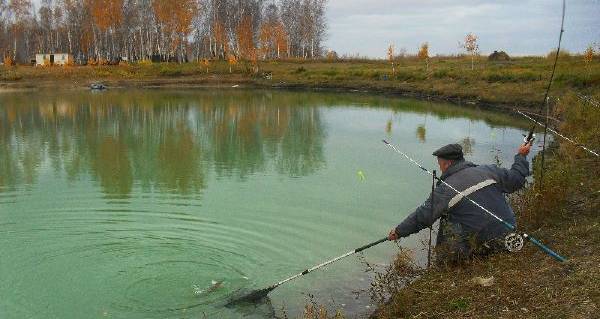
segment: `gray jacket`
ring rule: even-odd
[[[515,215],[507,202],[504,194],[515,192],[523,187],[529,172],[529,164],[525,156],[517,154],[514,158],[514,163],[510,169],[504,169],[494,165],[486,165],[478,166],[465,160],[454,163],[440,178],[458,190],[508,223],[516,226]],[[499,237],[507,233],[508,229],[498,221],[480,208],[461,196],[444,184],[438,181],[433,197],[433,203],[431,196],[401,223],[396,228],[396,232],[400,238],[417,232],[432,225],[438,218],[442,217],[463,237],[474,235],[480,244],[490,239]],[[444,236],[438,236],[438,245],[444,241]]]

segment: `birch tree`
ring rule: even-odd
[[[324,55],[323,44],[327,28],[325,17],[326,0],[280,0],[276,1],[254,0],[39,0],[39,6],[34,13],[31,0],[0,0],[0,55],[25,62],[36,53],[72,53],[78,62],[101,60],[115,62],[125,56],[131,61],[150,59],[188,61],[191,57],[200,62],[203,58],[228,60],[230,54],[243,59],[301,58],[306,59],[318,58]]]
[[[478,41],[478,37],[474,34],[472,33],[468,33],[465,38],[465,42],[461,44],[461,47],[463,47],[471,57],[471,70],[474,70],[474,59],[476,55],[477,55],[479,50],[479,46],[477,42]]]
[[[429,46],[428,42],[426,42],[421,45],[419,50],[418,53],[418,58],[426,63],[426,72],[428,72],[429,52]]]

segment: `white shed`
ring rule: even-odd
[[[36,54],[36,66],[53,65],[66,65],[74,61],[72,54],[62,53],[46,54]]]

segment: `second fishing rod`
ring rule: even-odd
[[[442,179],[436,176],[430,171],[424,167],[412,158],[387,141],[383,140],[384,143],[396,152],[400,154],[423,171],[432,176],[436,180],[448,187],[462,198],[467,200],[502,224],[510,231],[516,231],[516,227],[499,217],[491,211],[475,201],[471,199],[468,195],[460,191]],[[556,260],[560,262],[565,262],[567,259],[560,255],[545,245],[535,238],[525,233],[520,234],[522,235],[514,234],[508,235],[505,242],[506,248],[510,251],[512,251],[510,246],[517,247],[522,247],[523,238],[525,239],[537,246],[537,247]]]

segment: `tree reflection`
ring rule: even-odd
[[[81,92],[57,95],[49,93],[29,94],[19,93],[0,95],[0,190],[26,184],[34,184],[42,166],[51,168],[71,182],[87,175],[91,177],[108,197],[127,198],[136,184],[146,190],[157,189],[184,194],[201,192],[206,186],[206,176],[210,170],[221,176],[236,176],[243,179],[252,174],[270,169],[291,176],[300,176],[313,173],[324,165],[323,140],[325,135],[316,101],[302,101],[307,106],[298,106],[300,99],[294,94],[264,94],[246,91],[186,93],[175,93],[136,91],[124,93],[116,91],[97,95]]]
[[[177,191],[185,194],[199,191],[204,188],[204,174],[201,169],[200,165],[201,161],[201,153],[200,148],[196,143],[191,131],[181,125],[179,129],[168,129],[159,145],[157,160],[158,164],[157,177],[159,186],[163,187],[170,191]]]
[[[474,139],[469,137],[464,137],[460,143],[461,147],[462,146],[464,154],[467,155],[471,155],[473,152],[473,146],[475,145],[475,141]]]
[[[131,165],[128,153],[128,148],[126,144],[114,137],[109,136],[102,139],[96,147],[96,149],[89,150],[96,153],[91,158],[91,163],[92,169],[99,180],[104,193],[112,197],[126,197],[131,192],[133,181]]]
[[[426,141],[426,129],[425,125],[418,125],[416,131],[416,135],[418,139],[421,143],[425,143]]]

